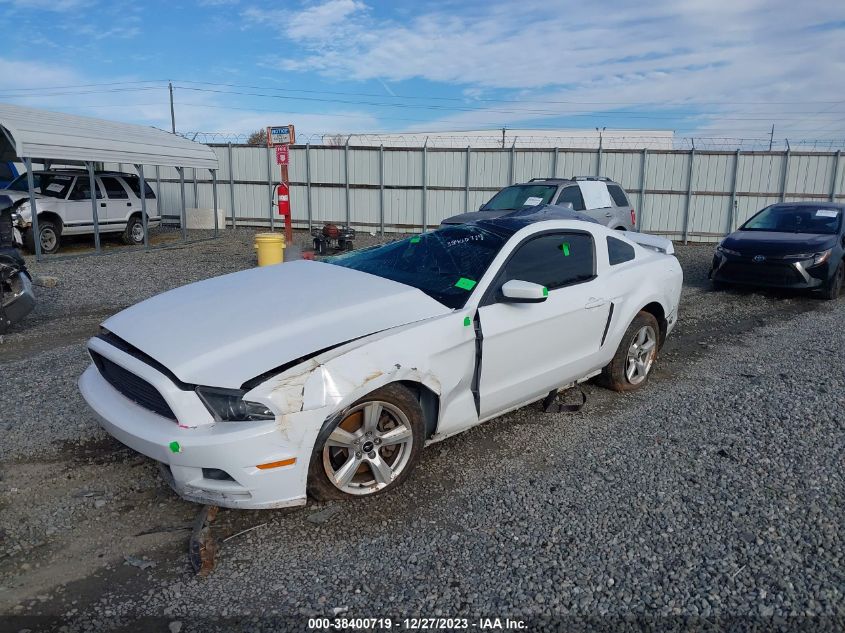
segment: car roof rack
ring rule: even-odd
[[[527,182],[544,181],[566,181],[571,180],[567,178],[557,177],[535,177],[537,178],[532,178]]]
[[[593,181],[610,182],[614,182],[610,178],[606,177],[592,176],[573,176],[571,179],[575,181]]]

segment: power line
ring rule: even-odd
[[[677,107],[698,107],[704,105],[794,105],[831,104],[835,107],[845,102],[839,101],[707,101],[663,101],[658,103],[648,102],[614,101],[588,101],[527,98],[513,99],[487,98],[468,98],[425,95],[390,95],[362,92],[352,92],[282,88],[255,85],[188,80],[176,80],[177,83],[240,88],[288,93],[317,94],[344,96],[354,96],[416,100],[461,102],[500,103],[522,104],[529,103],[559,105],[605,105]],[[160,79],[96,83],[34,88],[0,88],[0,92],[26,92],[31,93],[91,87],[117,86],[158,83],[165,87],[168,80]],[[788,114],[818,113],[814,110],[782,112]],[[80,92],[79,94],[89,94],[93,92]],[[188,86],[181,86],[185,89],[193,89]],[[234,94],[250,94],[232,92]],[[366,104],[368,102],[353,102]],[[50,94],[41,96],[53,96]]]

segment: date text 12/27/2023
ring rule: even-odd
[[[308,618],[308,629],[321,631],[356,630],[393,630],[444,630],[448,631],[457,630],[524,630],[528,627],[525,621],[518,619],[491,617],[484,617],[475,619],[463,618],[435,617],[404,618],[358,617],[336,617],[332,618]]]

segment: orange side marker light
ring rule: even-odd
[[[289,458],[282,460],[263,464],[255,466],[259,469],[263,470],[272,469],[285,466],[289,466],[295,464],[297,460],[296,458]]]

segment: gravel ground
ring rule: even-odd
[[[38,311],[0,345],[6,387],[0,397],[0,613],[12,630],[69,625],[69,630],[149,630],[306,629],[307,616],[374,617],[511,617],[525,619],[533,631],[588,618],[586,628],[621,627],[628,615],[659,628],[845,629],[845,565],[842,542],[845,436],[845,299],[832,303],[796,294],[710,291],[705,278],[712,246],[679,247],[686,278],[679,325],[668,342],[646,390],[621,396],[588,384],[588,405],[578,414],[543,414],[535,404],[428,448],[405,486],[387,495],[351,503],[322,503],[287,512],[221,512],[213,528],[222,538],[259,526],[224,543],[214,574],[203,580],[190,575],[185,554],[187,530],[198,507],[176,499],[150,464],[99,431],[76,392],[75,380],[86,364],[83,342],[107,314],[166,288],[252,265],[251,232],[238,230],[220,241],[158,253],[117,255],[39,266],[34,272],[59,276],[57,288],[41,290]],[[146,570],[124,562],[125,555],[148,561]]]

